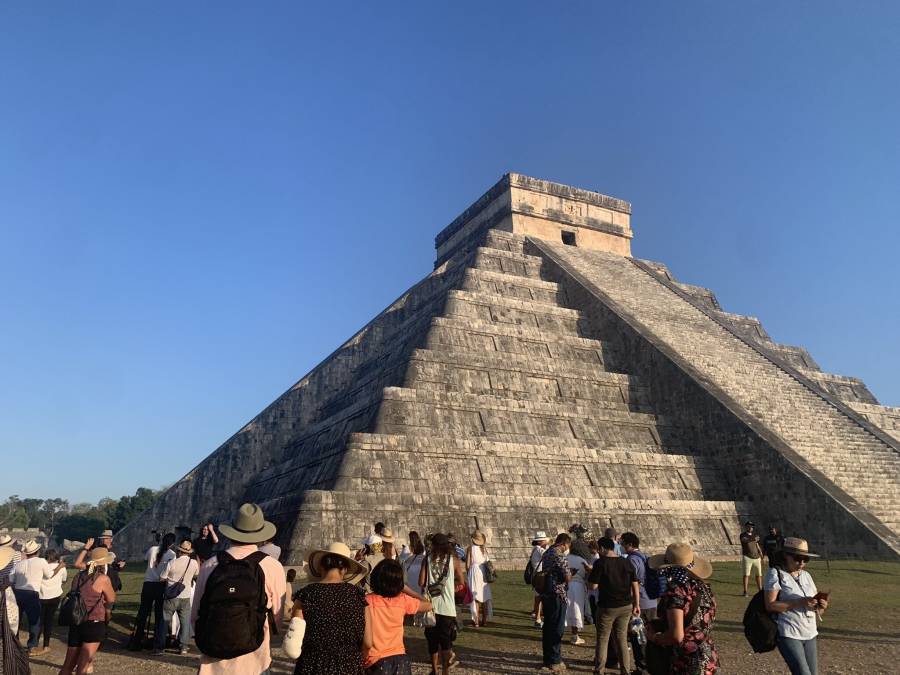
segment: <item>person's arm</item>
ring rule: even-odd
[[[465,577],[465,571],[463,567],[462,563],[458,556],[454,556],[454,567],[455,575],[458,581],[456,582],[464,581]]]
[[[402,592],[407,595],[413,598],[420,600],[424,600],[424,596],[417,592],[407,585],[405,584]]]
[[[424,589],[426,587],[427,573],[427,557],[423,559],[419,575],[419,586]]]
[[[433,605],[431,601],[424,598],[421,598],[419,602],[418,612],[427,612],[432,611]]]
[[[94,545],[94,538],[88,538],[82,550],[78,554],[73,564],[74,567],[79,570],[83,570],[86,569],[86,565],[84,561],[90,548]]]
[[[666,613],[668,630],[666,632],[654,634],[653,642],[661,646],[680,645],[684,639],[684,624],[683,626],[684,613],[683,609],[671,608]]]
[[[466,573],[471,568],[472,564],[472,547],[468,546],[465,550],[465,561]]]
[[[207,524],[208,529],[210,537],[214,545],[218,544],[219,540],[214,527],[212,524]]]
[[[112,586],[111,582],[108,576],[104,575],[100,578],[101,588],[99,590],[107,604],[110,605],[114,603],[116,599],[116,593]]]
[[[807,609],[812,610],[817,608],[819,602],[814,598],[798,598],[791,600],[777,600],[779,591],[776,589],[765,592],[765,607],[767,612],[772,613],[781,613],[795,609]]]
[[[368,651],[372,649],[374,645],[372,626],[371,610],[369,606],[366,606],[365,611],[365,623],[363,641],[363,650]]]
[[[640,616],[641,611],[640,608],[640,586],[639,582],[635,580],[631,584],[632,598],[632,602],[633,608],[632,612],[634,616]]]

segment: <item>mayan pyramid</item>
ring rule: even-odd
[[[153,530],[197,531],[203,522],[224,520],[242,500],[260,503],[279,528],[278,540],[289,562],[297,563],[308,549],[338,539],[354,545],[381,519],[403,538],[409,530],[466,532],[477,526],[487,532],[493,557],[508,566],[521,564],[535,528],[556,532],[580,521],[598,532],[609,525],[638,532],[649,550],[679,539],[714,557],[736,554],[741,521],[774,522],[832,555],[895,558],[900,554],[900,409],[881,406],[861,380],[822,372],[805,349],[773,343],[757,319],[724,312],[710,290],[677,282],[663,264],[631,258],[630,204],[616,198],[516,174],[506,175],[438,235],[436,268],[165,492],[156,503],[119,534],[117,548],[128,557],[138,557]]]

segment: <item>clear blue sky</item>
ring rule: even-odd
[[[900,10],[896,3],[601,3],[597,2],[313,3],[16,3],[0,7],[0,455],[0,498],[9,494],[91,500],[175,481],[433,266],[433,236],[505,172],[511,170],[598,190],[633,202],[634,254],[667,263],[680,280],[712,287],[727,310],[758,316],[777,341],[806,346],[826,370],[862,377],[884,404],[900,405],[898,225],[900,221]]]

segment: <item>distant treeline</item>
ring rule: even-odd
[[[138,514],[150,506],[160,492],[141,486],[135,494],[114,499],[107,497],[94,504],[88,503],[78,503],[70,505],[68,500],[59,498],[47,499],[21,498],[17,495],[10,496],[0,507],[0,528],[18,529],[39,528],[51,538],[60,541],[64,539],[83,541],[88,538],[97,536],[102,529],[111,529],[115,532],[123,527]]]

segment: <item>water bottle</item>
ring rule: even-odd
[[[644,623],[640,617],[634,617],[630,622],[630,631],[634,636],[637,643],[642,646],[647,644],[646,632]]]

